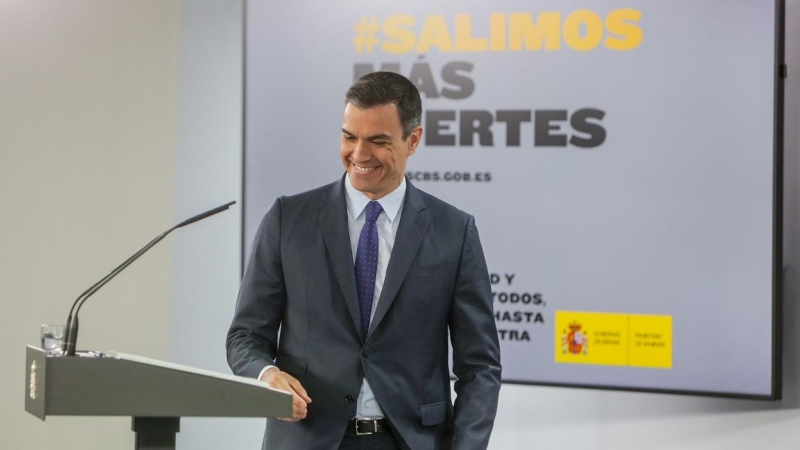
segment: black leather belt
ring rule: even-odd
[[[384,419],[354,419],[349,421],[348,430],[349,433],[353,433],[358,436],[389,432],[388,422]]]

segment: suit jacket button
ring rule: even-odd
[[[368,358],[368,357],[370,353],[368,349],[363,349],[361,353],[361,356],[364,358]]]
[[[353,395],[346,395],[345,398],[345,402],[348,404],[352,404],[354,401],[355,400]]]

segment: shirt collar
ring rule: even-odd
[[[364,213],[365,208],[371,199],[362,192],[353,187],[348,173],[345,178],[345,186],[346,200],[348,213],[353,221]],[[404,176],[400,186],[390,193],[383,197],[377,200],[380,204],[390,223],[394,221],[398,214],[402,206],[404,199],[407,186]]]

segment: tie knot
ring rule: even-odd
[[[367,204],[366,210],[366,222],[375,222],[382,211],[381,205],[376,201],[372,201]]]

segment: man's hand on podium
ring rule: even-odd
[[[298,380],[286,372],[282,371],[276,367],[271,367],[265,371],[260,380],[266,382],[269,387],[282,390],[293,393],[293,417],[279,418],[279,420],[294,422],[306,418],[308,404],[312,402],[306,391]]]

